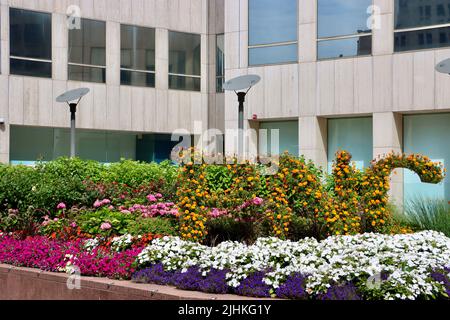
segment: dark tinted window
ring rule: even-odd
[[[216,40],[216,81],[216,91],[219,92],[223,92],[223,85],[225,73],[225,65],[224,44],[224,36],[222,33],[221,35],[217,35]]]
[[[150,28],[137,27],[135,26],[121,25],[121,67],[129,69],[151,71],[155,71],[155,30]]]
[[[137,27],[138,26],[121,25],[121,85],[127,85],[153,87],[155,86],[155,30],[151,28]]]
[[[69,80],[85,81],[90,82],[105,82],[106,50],[106,23],[101,21],[82,19],[80,29],[69,30]]]
[[[200,91],[201,61],[201,36],[196,34],[192,34],[176,32],[169,32],[169,89],[176,89]],[[192,76],[190,77],[183,77],[185,76]]]
[[[444,47],[450,46],[449,27],[439,27],[439,25],[450,23],[450,0],[425,0],[417,1],[395,0],[395,36],[394,49],[396,52]],[[420,30],[403,31],[410,28],[417,28]]]
[[[395,28],[397,29],[412,28],[450,23],[450,0],[395,0]]]
[[[397,52],[412,50],[430,49],[431,48],[445,47],[449,46],[450,32],[450,27],[443,27],[445,28],[428,29],[406,32],[395,32],[395,43],[394,45],[396,53]]]
[[[52,47],[51,14],[11,8],[10,11],[10,53],[11,57],[10,66],[10,74],[16,74],[30,76],[47,77],[51,77],[52,71],[51,61],[52,59]],[[45,60],[43,61],[34,61],[29,59]]]

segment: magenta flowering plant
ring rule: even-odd
[[[40,236],[30,237],[24,240],[20,240],[10,236],[0,235],[0,263],[9,264],[15,266],[37,268],[46,271],[56,272],[69,271],[69,267],[75,266],[79,268],[81,275],[126,279],[130,279],[132,274],[135,270],[133,266],[137,256],[142,250],[142,248],[137,247],[117,253],[109,248],[101,247],[97,247],[91,250],[86,250],[84,245],[85,240],[80,238],[72,241],[64,241]]]
[[[259,197],[255,197],[250,200],[246,201],[241,205],[237,207],[232,211],[232,215],[236,222],[255,222],[263,218],[263,214],[266,210],[265,201]]]
[[[145,218],[164,217],[168,217],[170,218],[179,216],[179,211],[175,203],[171,202],[164,202],[163,195],[160,193],[146,195],[146,198],[149,203],[145,204],[136,203],[132,205],[128,206],[123,205],[119,207],[120,212],[124,214],[138,214]]]
[[[94,202],[93,206],[94,208],[98,208],[106,206],[109,206],[111,204],[111,200],[107,199],[99,200],[98,199]]]

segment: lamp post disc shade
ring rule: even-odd
[[[442,61],[436,65],[436,71],[446,74],[450,74],[450,59],[447,59]]]
[[[81,88],[73,90],[72,90],[65,93],[57,97],[56,101],[61,103],[74,101],[77,100],[78,100],[90,92],[90,89],[86,88]]]
[[[254,86],[255,85],[261,80],[261,77],[257,75],[244,75],[246,76],[241,76],[230,80],[226,82],[223,86],[224,89],[228,91],[235,91],[247,89]]]

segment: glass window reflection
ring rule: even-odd
[[[196,34],[183,33],[179,32],[169,32],[169,88],[183,90],[200,91],[201,61],[201,36]]]
[[[398,29],[413,28],[425,26],[437,25],[450,23],[450,0],[395,0],[395,28]]]
[[[371,20],[370,15],[372,11],[372,0],[318,0],[318,59],[327,59],[348,57],[364,55],[370,55],[372,52]]]
[[[297,43],[298,39],[298,0],[282,0],[278,1],[268,0],[249,0],[248,4],[249,16],[249,65],[273,64],[294,62],[298,60],[298,47]]]
[[[10,73],[19,75],[51,78],[52,74],[52,23],[51,14],[20,9],[10,8]]]
[[[155,40],[155,30],[151,28],[147,28],[127,25],[121,25],[121,84],[126,85],[146,87],[155,87]]]
[[[251,65],[255,65],[274,64],[280,63],[293,62],[297,61],[298,53],[298,47],[296,43],[292,45],[276,46],[269,47],[265,47],[249,48],[249,60],[251,63]]]
[[[81,21],[81,28],[69,30],[69,62],[74,63],[88,65],[92,65],[105,66],[106,62],[106,22],[83,19]]]
[[[395,0],[395,37],[394,48],[395,52],[399,52],[413,50],[419,50],[444,47],[448,47],[450,43],[449,27],[441,25],[450,24],[450,0]]]
[[[295,41],[297,40],[297,0],[280,0],[276,1],[270,0],[249,0],[249,46],[256,45],[277,43]]]
[[[372,51],[372,36],[360,36],[362,37],[357,37],[345,39],[322,41],[318,42],[318,59],[326,59],[347,57],[365,55],[370,55]]]
[[[216,92],[221,93],[219,92],[223,92],[223,86],[225,74],[225,65],[224,44],[224,36],[225,35],[221,34],[216,36]]]
[[[357,34],[364,33],[369,33],[372,31],[368,26],[368,20],[371,16],[367,11],[372,4],[372,0],[318,0],[318,38],[324,38]]]
[[[428,29],[406,32],[396,32],[395,37],[394,48],[396,52],[399,52],[413,50],[420,50],[434,48],[445,47],[449,46],[450,32],[450,27],[443,27],[445,28]]]
[[[69,30],[69,65],[68,72],[69,80],[92,82],[105,83],[106,79],[106,23],[102,21],[91,20],[87,19],[81,19],[81,28]]]

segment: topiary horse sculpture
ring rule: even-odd
[[[329,229],[330,233],[334,234],[343,232],[351,234],[363,232],[386,232],[391,219],[391,215],[388,211],[387,207],[389,198],[388,193],[390,189],[390,176],[395,169],[402,168],[411,170],[419,176],[422,182],[437,184],[441,182],[444,178],[444,171],[440,163],[434,163],[427,157],[416,154],[408,155],[391,153],[380,159],[372,161],[371,166],[367,168],[364,173],[358,170],[351,163],[351,154],[345,151],[339,151],[336,155],[332,174],[335,184],[334,196],[332,202],[340,204],[341,210],[337,210],[336,213],[343,221],[343,226],[335,225]]]
[[[345,151],[339,151],[333,164],[333,171],[327,184],[323,183],[323,172],[310,161],[285,154],[280,157],[277,163],[278,173],[272,176],[264,176],[255,164],[238,164],[236,159],[228,160],[227,165],[221,166],[220,175],[208,173],[208,166],[196,158],[186,163],[180,170],[180,187],[177,193],[180,212],[180,233],[183,238],[195,241],[203,241],[207,234],[206,224],[211,217],[220,214],[235,219],[249,218],[258,222],[267,221],[270,225],[270,235],[282,238],[288,238],[293,217],[298,216],[312,221],[315,229],[314,234],[318,237],[343,234],[355,234],[367,232],[379,232],[386,233],[392,231],[392,223],[391,214],[388,209],[388,194],[390,187],[390,175],[396,168],[407,168],[417,173],[423,182],[438,183],[444,179],[444,171],[440,163],[432,163],[429,158],[419,155],[389,154],[383,158],[372,162],[371,166],[364,171],[357,170],[351,160],[351,154]],[[222,177],[220,183],[215,182],[218,176]],[[257,208],[251,203],[258,203]],[[217,190],[216,185],[223,186]]]

